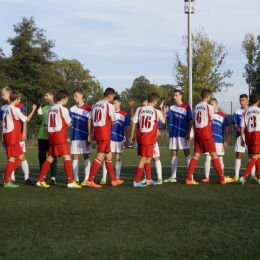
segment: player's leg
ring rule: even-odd
[[[115,170],[116,174],[116,179],[120,179],[121,170],[122,164],[121,157],[121,153],[117,153],[115,154],[116,158]]]
[[[164,182],[176,182],[176,175],[178,163],[178,151],[179,147],[177,139],[177,137],[171,137],[169,140],[169,148],[171,151],[171,176],[167,179],[164,180]]]
[[[71,141],[70,154],[72,154],[72,167],[74,180],[78,183],[79,182],[79,178],[78,174],[79,170],[79,164],[78,157],[79,159],[79,154],[82,154],[81,151],[82,150],[80,146],[79,140],[73,140]]]
[[[89,154],[83,154],[84,162],[84,169],[85,175],[84,180],[81,184],[82,186],[86,186],[87,185],[87,181],[89,177],[91,165],[89,157]],[[91,151],[92,153],[92,149],[91,147]]]
[[[236,153],[235,161],[234,166],[235,172],[234,181],[239,181],[239,173],[241,165],[241,161],[243,153],[245,153],[245,147],[241,146],[241,141],[239,140],[241,140],[240,136],[236,138],[236,140],[234,150]]]
[[[153,156],[153,160],[154,162],[157,175],[157,184],[161,184],[163,183],[162,180],[162,167],[160,159],[160,152],[158,144],[158,143],[157,141],[154,147]]]
[[[260,184],[260,159],[259,154],[255,165],[256,166],[256,170],[258,175],[258,184]]]
[[[141,180],[140,182],[143,172],[145,163],[147,162],[147,157],[141,156],[139,160],[139,162],[136,169],[136,172],[133,184],[134,187],[145,187],[148,185],[141,183]],[[138,154],[140,154],[139,152],[142,147],[143,146],[138,146],[138,150],[139,148]]]
[[[105,161],[103,162],[102,173],[102,178],[100,182],[101,185],[105,185],[106,184],[107,174],[107,170]],[[115,146],[116,144],[116,142],[115,142],[111,140],[110,143],[110,150],[113,154],[116,150]]]
[[[196,165],[199,159],[201,154],[198,149],[198,151],[196,152],[194,152],[194,154],[190,162],[188,169],[188,173],[186,181],[187,186],[188,185],[193,184],[197,184],[199,183],[194,180],[193,181],[193,176],[192,176],[196,167]]]
[[[208,183],[210,181],[209,177],[210,173],[211,157],[209,153],[205,153],[204,169],[205,178],[201,181],[204,183]]]
[[[57,167],[57,157],[54,157],[54,159],[50,166],[51,170],[51,183],[52,185],[56,185],[56,181]]]
[[[251,171],[251,180],[257,182],[258,182],[258,178],[255,176],[256,166],[254,165]],[[249,153],[248,154],[249,162],[251,159],[251,157]]]
[[[52,162],[53,162],[54,158],[55,157],[51,155],[52,153],[50,152],[51,148],[51,146],[49,150],[49,155],[43,164],[41,169],[39,178],[38,179],[38,183],[37,181],[36,186],[41,187],[47,188],[51,186],[49,185],[45,182],[46,176]]]

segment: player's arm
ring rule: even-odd
[[[241,144],[241,146],[245,147],[243,146],[245,146],[244,135],[244,127],[241,127],[240,129],[241,137],[240,135],[241,140],[240,138]]]
[[[37,113],[36,124],[40,125],[42,123],[42,119],[43,111],[42,107],[40,106],[37,111]]]
[[[228,127],[229,126],[225,126],[224,128],[224,132],[225,140],[223,145],[225,146],[223,147],[227,147],[229,134]]]
[[[240,133],[241,133],[241,129],[240,128],[237,124],[233,124],[234,130]]]
[[[189,140],[190,138],[190,133],[193,126],[193,120],[191,119],[189,119],[189,123],[187,133],[184,138],[185,140]]]
[[[92,143],[93,129],[93,121],[90,119],[88,119],[88,134],[87,143],[88,145]]]
[[[136,125],[136,123],[132,123],[131,127],[131,131],[130,142],[133,143],[133,139]]]
[[[132,122],[134,115],[134,109],[135,103],[132,99],[130,102],[129,100],[130,110],[130,119]]]
[[[37,108],[37,105],[33,104],[31,113],[27,116],[26,124],[27,123],[28,123],[31,119],[33,115]]]

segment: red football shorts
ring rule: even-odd
[[[109,140],[103,140],[97,141],[97,152],[100,153],[107,153],[111,152],[111,146],[110,148],[111,139],[107,139]]]
[[[209,152],[207,153],[216,152],[215,142],[214,141],[213,136],[212,138],[205,140],[195,140],[194,145],[194,152],[197,153],[204,153]]]
[[[62,143],[57,145],[49,145],[48,154],[49,156],[58,157],[64,155],[68,155],[70,154],[68,142],[64,142],[66,143]]]
[[[145,157],[153,158],[151,157],[153,157],[154,145],[154,144],[150,145],[138,145],[138,156]]]
[[[253,145],[251,146],[247,146],[248,153],[251,154],[259,154],[260,152],[260,145]]]
[[[6,153],[8,158],[11,157],[18,157],[22,154],[24,154],[24,153],[21,146],[19,142],[13,145],[10,145],[6,146]]]

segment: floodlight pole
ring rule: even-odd
[[[184,11],[187,15],[188,13],[188,94],[189,104],[192,110],[193,107],[192,90],[192,54],[191,35],[191,13],[192,15],[195,11],[195,0],[184,0]]]

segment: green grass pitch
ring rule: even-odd
[[[25,185],[20,167],[16,170],[16,179],[20,187],[16,189],[5,189],[0,186],[0,201],[1,205],[0,214],[0,259],[123,259],[245,259],[260,259],[260,251],[258,245],[260,238],[259,206],[260,190],[260,185],[251,182],[249,177],[245,185],[234,183],[223,186],[218,184],[217,174],[211,169],[211,182],[207,184],[200,184],[196,186],[185,186],[184,181],[187,174],[183,152],[180,150],[179,168],[177,173],[178,183],[170,183],[141,189],[132,187],[136,164],[138,160],[135,149],[126,149],[122,159],[123,163],[121,176],[125,181],[124,185],[116,187],[107,185],[100,189],[85,187],[78,189],[66,189],[66,180],[61,158],[59,161],[57,186],[46,189]],[[31,180],[36,181],[39,174],[39,170],[37,158],[37,149],[28,149],[27,156],[30,167]],[[161,159],[163,167],[163,179],[170,176],[170,153],[168,149],[161,149]],[[228,147],[224,161],[226,167],[225,174],[233,177],[234,151]],[[203,155],[194,174],[194,178],[199,181],[203,178]],[[1,152],[0,173],[4,172],[6,157]],[[245,154],[242,163],[244,169],[248,160]],[[80,165],[80,176],[83,181],[83,165]],[[101,170],[96,177],[96,183],[101,180]],[[152,169],[153,178],[156,179],[155,168]]]

